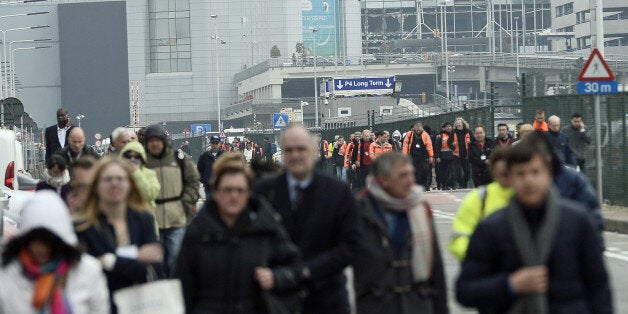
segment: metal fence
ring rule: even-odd
[[[339,127],[327,128],[316,131],[322,134],[324,140],[332,141],[335,135],[341,135],[345,137],[355,132],[367,129],[374,131],[388,130],[392,134],[393,130],[398,130],[403,133],[410,129],[415,122],[421,122],[436,131],[440,130],[440,126],[445,122],[452,122],[458,117],[464,118],[469,124],[471,128],[477,124],[483,124],[489,137],[494,136],[494,126],[493,111],[491,107],[487,106],[465,110],[444,113],[436,115],[422,117],[409,115],[405,118],[400,119],[398,118],[394,121],[390,121],[388,116],[380,116],[377,113],[369,119],[351,119],[360,122],[347,126],[336,125]],[[278,141],[279,131],[267,131],[251,131],[246,134],[252,141],[262,143],[265,136]],[[366,123],[366,121],[371,121],[371,123]]]
[[[601,137],[603,180],[603,195],[605,203],[622,206],[628,206],[628,198],[625,193],[628,189],[628,168],[625,163],[628,159],[628,92],[601,97]],[[546,117],[556,115],[560,117],[562,126],[568,125],[571,115],[576,112],[581,114],[587,130],[591,136],[593,143],[587,146],[585,158],[586,162],[584,172],[596,187],[595,162],[595,147],[596,141],[594,121],[593,96],[565,95],[552,96],[529,98],[523,98],[522,115],[524,122],[532,123],[537,110],[544,109]]]
[[[484,124],[488,136],[493,136],[493,118],[492,107],[483,107],[460,111],[449,112],[436,115],[421,117],[411,117],[389,122],[379,123],[379,117],[375,115],[375,123],[370,123],[370,125],[359,125],[348,127],[333,129],[328,129],[320,131],[324,139],[331,140],[337,135],[342,135],[346,138],[349,134],[366,129],[374,131],[388,130],[392,134],[393,130],[398,130],[403,133],[409,130],[415,122],[422,122],[424,126],[429,126],[436,132],[440,130],[440,126],[445,122],[449,122],[453,123],[457,117],[462,117],[468,122],[471,128],[477,124]]]

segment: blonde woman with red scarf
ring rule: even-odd
[[[77,247],[78,241],[74,232],[68,209],[58,195],[52,191],[39,191],[21,212],[22,221],[19,235],[7,244],[2,255],[2,267],[0,267],[0,313],[18,313],[22,314],[37,313],[63,314],[72,313],[109,313],[110,309],[109,295],[105,276],[98,261],[92,257],[81,253]]]

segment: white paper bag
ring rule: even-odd
[[[183,314],[185,310],[182,289],[180,280],[176,279],[162,280],[150,282],[118,290],[113,295],[114,303],[116,304],[119,314],[163,314]]]

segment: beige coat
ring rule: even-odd
[[[196,203],[199,197],[199,188],[200,178],[193,161],[190,156],[180,151],[174,151],[172,147],[169,145],[165,148],[165,152],[159,157],[155,157],[150,154],[147,157],[146,166],[156,172],[161,187],[156,202],[157,204],[155,212],[158,224],[160,229],[183,227],[186,225],[187,221],[186,217]],[[182,176],[177,157],[182,153],[184,166],[184,175]]]

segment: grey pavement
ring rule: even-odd
[[[603,205],[602,208],[602,213],[604,220],[605,230],[609,232],[615,232],[624,234],[628,234],[628,207],[617,206]]]
[[[625,274],[628,274],[628,228],[625,228],[628,217],[628,207],[604,206],[603,211],[607,230],[604,234],[606,247],[605,256],[611,284],[615,313],[621,313],[628,314],[628,283],[625,279]],[[457,190],[453,191],[432,191],[425,194],[433,209],[439,241],[444,261],[449,293],[450,312],[454,314],[465,313],[476,313],[476,311],[464,308],[455,301],[455,282],[460,267],[459,263],[448,250],[448,244],[450,239],[452,223],[459,205],[464,197],[470,190]],[[623,226],[612,232],[608,230],[608,226]]]

